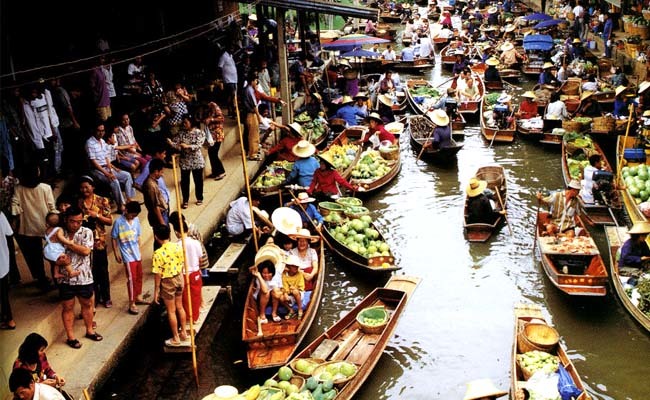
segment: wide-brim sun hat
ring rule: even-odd
[[[366,117],[365,120],[369,122],[369,121],[374,120],[379,123],[383,125],[383,121],[378,113],[374,112],[373,112]]]
[[[288,125],[290,129],[291,132],[300,137],[302,137],[302,127],[299,123],[295,122],[293,122]]]
[[[650,117],[650,110],[645,110],[647,111],[644,111],[642,116],[645,117]]]
[[[486,65],[491,66],[498,66],[500,64],[499,60],[493,57],[491,57],[486,61]]]
[[[627,87],[625,86],[621,85],[617,87],[616,87],[615,91],[615,95],[617,96],[622,93],[626,90],[627,90]]]
[[[493,383],[490,379],[479,379],[467,383],[467,389],[463,400],[474,400],[486,397],[500,397],[505,396],[509,392],[498,389]]]
[[[532,91],[526,91],[520,96],[523,97],[532,99],[536,99],[536,96],[534,92]]]
[[[648,81],[643,81],[645,82],[641,82],[639,85],[638,93],[640,94],[642,93],[650,87],[650,82]]]
[[[250,14],[248,18],[248,20],[254,21],[258,21],[256,20],[258,19],[256,14]]]
[[[474,177],[470,179],[470,180],[466,188],[466,192],[467,196],[471,197],[475,197],[479,195],[484,192],[487,187],[487,181],[477,179]]]
[[[545,62],[543,65],[543,69],[553,68],[554,66],[554,64],[550,62]]]
[[[287,256],[285,260],[285,267],[291,266],[295,266],[299,268],[301,263],[300,259],[297,255],[291,254]]]
[[[568,185],[568,188],[577,190],[581,190],[582,188],[579,181],[575,179],[571,179]]]
[[[287,207],[279,207],[272,212],[271,219],[272,223],[276,230],[286,235],[295,234],[303,227],[301,218],[299,213],[295,210],[291,208]]]
[[[342,105],[343,105],[354,102],[354,100],[351,96],[347,95],[344,95],[340,103]]]
[[[320,154],[322,155],[318,155],[319,161],[323,162],[331,169],[336,170],[336,166],[333,164],[332,160],[330,160],[328,156],[324,154]]]
[[[429,114],[432,121],[435,125],[440,126],[446,126],[448,125],[450,121],[448,116],[444,110],[436,109],[438,110],[435,110]]]
[[[516,27],[514,25],[510,24],[509,24],[505,26],[504,29],[505,32],[510,32],[514,31]]]
[[[390,107],[393,105],[392,99],[388,96],[384,94],[380,94],[378,97],[378,100],[383,104]]]
[[[364,92],[360,92],[354,96],[353,99],[355,100],[360,99],[364,99],[366,100],[370,97]]]
[[[305,140],[302,140],[292,147],[292,151],[295,156],[302,158],[306,158],[312,156],[315,152],[316,148],[313,144]]]
[[[309,196],[309,194],[305,192],[300,192],[296,198],[297,202],[304,204],[306,203],[310,203],[315,201],[315,198]]]
[[[508,51],[514,49],[514,45],[508,41],[501,46],[501,51]]]
[[[494,14],[498,12],[498,8],[495,6],[491,6],[493,7],[488,8],[487,12],[489,13],[487,14]]]
[[[628,232],[628,234],[646,234],[650,233],[650,222],[642,221],[633,224],[633,226]]]
[[[582,43],[582,41],[578,38],[574,38],[573,42],[571,42],[575,44]]]
[[[586,99],[591,97],[594,93],[593,91],[583,91],[583,92],[580,98],[580,102],[581,101],[587,100]]]
[[[318,241],[319,237],[315,236],[312,236],[309,230],[304,228],[300,229],[298,233],[290,235],[288,236],[293,240],[297,240],[303,238],[313,243],[317,241]]]

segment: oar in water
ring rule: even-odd
[[[426,148],[426,146],[429,142],[433,134],[435,129],[431,131],[427,138],[425,142],[423,143],[422,148],[418,155],[416,159],[416,162],[419,161],[422,155]]]
[[[495,187],[496,194],[500,204],[501,209],[506,213],[503,214],[504,218],[504,219],[507,225],[511,236],[513,235],[513,232],[508,219],[507,216],[507,212],[504,206],[504,204],[501,197],[499,189]]]

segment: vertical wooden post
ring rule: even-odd
[[[280,75],[280,98],[287,103],[288,106],[283,109],[282,118],[283,125],[288,125],[293,119],[293,110],[292,106],[288,72],[288,68],[285,32],[285,9],[277,9],[278,35],[278,59]]]

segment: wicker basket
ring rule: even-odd
[[[531,378],[535,371],[532,371],[525,367],[523,365],[519,360],[517,360],[517,364],[521,371],[524,379],[526,381]]]
[[[345,215],[350,218],[352,219],[356,219],[361,217],[362,216],[369,215],[370,212],[368,208],[361,206],[355,206],[359,208],[355,208],[353,212],[350,208],[345,210]]]
[[[326,216],[330,214],[332,212],[336,212],[340,213],[344,212],[345,208],[345,207],[337,203],[331,202],[320,202],[318,205],[319,211],[322,216]]]
[[[599,131],[608,131],[606,132],[612,131],[615,127],[616,119],[610,116],[606,116],[604,117],[597,117],[593,119],[592,130]]]
[[[361,331],[367,334],[376,334],[381,333],[388,322],[389,316],[384,306],[378,306],[366,308],[357,314],[356,320],[358,324]],[[381,318],[383,316],[384,320],[382,324],[374,326],[367,325],[363,322],[365,317]]]
[[[581,80],[579,77],[578,79],[572,78],[568,78],[568,79],[564,84],[561,89],[561,93],[568,95],[579,95],[581,84]]]
[[[625,50],[627,55],[632,58],[636,58],[638,55],[640,44],[625,43]]]
[[[578,132],[578,133],[582,131],[584,126],[582,123],[570,120],[571,121],[562,121],[562,128],[566,130],[568,132]]]
[[[309,373],[307,373],[297,370],[295,366],[297,361],[301,359],[293,359],[289,364],[290,367],[293,371],[295,375],[300,376],[306,378],[310,377],[312,375]],[[314,369],[319,365],[325,362],[326,361],[322,359],[312,358],[305,358],[303,359],[314,366]]]
[[[400,148],[385,148],[379,147],[380,154],[384,160],[396,160],[398,159],[400,154],[399,149]]]
[[[312,375],[315,378],[320,381],[319,377],[326,369],[329,365],[342,362],[343,361],[330,361],[322,364],[317,367],[314,371]],[[355,373],[348,377],[338,379],[334,379],[334,384],[339,386],[339,387],[346,383],[352,379],[357,375],[359,368],[357,365],[355,365],[356,369]]]
[[[341,197],[335,201],[337,203],[345,207],[352,206],[361,206],[363,205],[363,201],[361,199],[353,197]]]
[[[643,40],[649,39],[650,37],[650,28],[647,26],[632,25],[631,28],[631,32],[629,32],[633,35],[637,35]]]
[[[518,352],[525,353],[529,351],[536,350],[553,353],[559,341],[559,333],[553,328],[546,324],[538,323],[526,323],[517,335]]]

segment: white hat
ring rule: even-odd
[[[506,42],[501,46],[501,50],[504,51],[508,51],[514,49],[514,45],[510,42]]]
[[[641,221],[633,224],[633,227],[627,232],[630,234],[646,234],[650,233],[650,223],[645,221]]]
[[[543,64],[543,69],[546,69],[554,67],[554,64],[550,62],[549,63],[548,61]]]
[[[300,192],[296,198],[299,203],[309,203],[315,201],[315,198],[310,197],[308,193],[304,192]]]
[[[643,81],[645,82],[641,82],[639,85],[638,93],[640,94],[642,93],[650,87],[650,82],[648,81]]]
[[[515,30],[515,25],[511,24],[509,24],[505,26],[504,29],[505,32],[511,32]]]
[[[253,21],[257,21],[257,17],[256,14],[250,14],[248,18],[249,20]]]
[[[449,118],[444,110],[438,109],[435,110],[429,114],[431,119],[435,125],[440,126],[446,126],[450,123]]]
[[[388,96],[384,94],[380,94],[378,97],[378,100],[383,104],[390,107],[393,105],[392,99]]]
[[[344,95],[340,103],[342,105],[354,102],[354,100],[351,96],[347,95]]]
[[[486,397],[490,397],[493,396],[497,398],[505,395],[509,392],[500,390],[494,385],[490,379],[479,379],[467,383],[467,389],[463,400],[474,400]]]
[[[271,219],[272,223],[276,230],[286,235],[297,233],[302,227],[302,220],[299,213],[295,210],[291,208],[287,207],[279,207],[272,212]]]
[[[288,256],[285,261],[285,265],[286,267],[291,266],[295,266],[299,268],[301,263],[300,258],[297,256],[293,254],[288,255]]]
[[[292,131],[299,136],[302,137],[302,127],[299,123],[295,122],[293,122],[288,125],[291,131]]]
[[[487,14],[494,14],[498,12],[498,8],[495,6],[491,6],[493,7],[488,8],[487,12],[489,13]]]
[[[532,98],[530,99],[535,99],[536,97],[535,93],[532,91],[525,91],[521,96],[521,97]]]
[[[615,91],[615,95],[617,96],[626,90],[627,90],[627,87],[625,86],[621,85],[617,87],[616,87]]]
[[[365,118],[368,122],[370,120],[374,120],[380,124],[382,124],[384,123],[381,117],[378,113],[374,112],[370,114]]]
[[[316,236],[312,236],[309,230],[304,228],[300,229],[298,233],[290,235],[288,236],[293,240],[297,240],[301,238],[307,239],[313,243],[314,242],[318,241],[319,238]]]
[[[295,156],[302,158],[306,158],[312,156],[315,152],[316,149],[314,145],[309,142],[305,140],[300,140],[297,144],[292,147],[292,151]]]
[[[487,182],[483,180],[480,180],[474,177],[472,178],[471,178],[468,185],[466,189],[466,192],[469,197],[475,197],[483,193],[487,186]]]
[[[498,59],[494,57],[490,57],[485,63],[489,66],[496,66],[500,64],[499,60]]]
[[[582,189],[581,185],[579,181],[575,179],[571,179],[568,185],[568,188],[573,189],[580,190]]]
[[[272,239],[269,239],[269,242],[260,248],[257,252],[255,256],[254,263],[257,266],[263,262],[269,261],[276,265],[281,262],[284,258],[284,250],[274,244]]]

